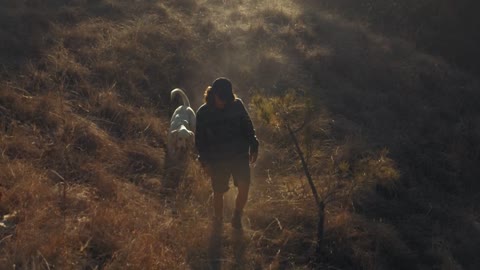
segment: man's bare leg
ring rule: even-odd
[[[237,187],[238,189],[238,193],[236,198],[235,207],[235,211],[241,213],[242,213],[245,206],[247,202],[248,198],[249,188],[250,184],[248,183],[240,182]]]
[[[245,183],[241,182],[242,183],[238,183],[238,191],[235,204],[235,210],[232,219],[232,226],[236,229],[242,229],[241,218],[242,218],[243,210],[247,202],[248,198],[249,187],[249,183]]]

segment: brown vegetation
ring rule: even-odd
[[[480,263],[476,254],[480,247],[478,195],[480,119],[478,81],[468,73],[455,68],[457,47],[437,47],[447,61],[417,50],[405,32],[392,36],[394,19],[384,14],[366,18],[362,13],[386,7],[372,1],[372,8],[343,6],[351,1],[255,1],[212,1],[208,0],[156,1],[85,0],[11,1],[0,3],[0,216],[0,265],[2,269],[206,269],[215,268],[258,269],[477,269]],[[177,104],[169,103],[169,91],[176,86],[186,89],[194,105],[199,106],[204,87],[217,76],[229,76],[251,111],[262,144],[250,200],[245,216],[245,234],[233,233],[227,225],[222,235],[211,234],[210,221],[210,185],[195,163],[191,163],[176,186],[177,192],[166,192],[165,142],[169,116]],[[275,118],[278,109],[270,103],[293,92],[300,96],[293,101],[299,112],[308,108],[308,122],[297,137],[319,193],[330,198],[325,210],[325,235],[320,251],[314,249],[317,211],[287,132]],[[291,121],[301,123],[306,117],[291,109]],[[407,14],[415,7],[402,5],[400,9]],[[436,21],[425,23],[428,34]],[[266,126],[260,120],[273,116]],[[378,20],[390,24],[382,28]],[[251,97],[263,98],[263,104]]]

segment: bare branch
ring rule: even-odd
[[[313,180],[309,171],[308,166],[305,160],[304,156],[297,139],[293,131],[287,121],[285,125],[290,134],[292,141],[293,141],[298,155],[301,160],[303,168],[309,184],[316,203],[319,208],[323,204],[323,200],[321,199],[315,186]]]

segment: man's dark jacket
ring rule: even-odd
[[[204,164],[209,164],[213,162],[233,160],[239,158],[248,158],[249,149],[251,153],[257,153],[259,144],[255,135],[255,131],[251,120],[242,101],[237,98],[232,104],[228,105],[222,110],[217,109],[213,106],[205,104],[200,107],[196,114],[196,121],[195,144],[199,154],[199,160]]]

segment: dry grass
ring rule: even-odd
[[[475,269],[480,265],[475,252],[479,247],[477,192],[479,145],[478,81],[442,60],[418,51],[408,41],[381,36],[364,23],[353,22],[307,1],[122,1],[10,1],[0,4],[0,38],[5,41],[0,46],[0,213],[4,216],[0,230],[0,264],[2,269],[237,269]],[[300,165],[283,130],[277,127],[264,126],[250,107],[262,146],[244,222],[245,234],[234,233],[227,223],[221,233],[210,228],[211,204],[210,184],[193,161],[178,178],[172,179],[165,164],[165,140],[170,114],[175,106],[169,102],[169,90],[176,86],[186,88],[193,105],[199,106],[205,85],[217,76],[228,76],[234,81],[238,93],[248,104],[252,95],[277,97],[293,90],[305,96],[315,115],[299,136],[320,193],[332,198],[326,210],[326,233],[322,254],[315,254],[315,209]],[[226,217],[233,211],[234,190],[226,195]],[[173,180],[176,192],[167,189]]]

